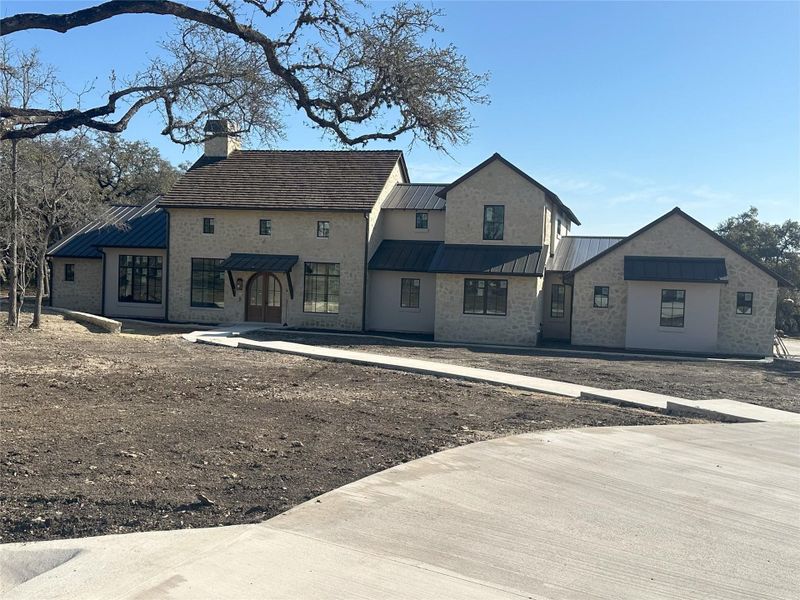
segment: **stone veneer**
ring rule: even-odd
[[[52,306],[95,314],[101,314],[102,274],[102,259],[70,258],[61,258],[53,257],[52,262]],[[65,264],[74,264],[74,281],[65,281]]]
[[[627,283],[624,279],[624,255],[725,258],[728,274],[728,284],[721,284],[718,327],[717,352],[728,354],[755,355],[771,355],[777,297],[777,284],[775,279],[678,214],[674,214],[615,250],[577,272],[574,277],[574,295],[572,321],[572,343],[577,345],[625,347],[627,311]],[[736,315],[736,293],[740,291],[753,292],[753,315]],[[592,308],[594,285],[607,285],[610,289],[609,307],[605,309]]]
[[[436,275],[435,336],[436,341],[450,341],[495,344],[524,345],[536,345],[538,328],[537,300],[540,290],[542,277],[488,277],[477,275],[440,274]],[[463,314],[464,282],[465,278],[504,279],[508,280],[507,312],[505,316]]]

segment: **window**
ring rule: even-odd
[[[415,222],[415,228],[419,230],[428,230],[428,213],[424,212],[417,212]]]
[[[330,221],[317,221],[317,238],[330,238]]]
[[[557,220],[557,229],[556,227],[557,238],[560,239],[562,235],[562,221],[559,217]]]
[[[483,236],[483,240],[503,240],[504,228],[504,206],[500,205],[488,205],[484,207]]]
[[[468,314],[493,315],[505,316],[507,309],[507,280],[464,279],[464,304],[463,313]]]
[[[160,304],[162,300],[162,256],[147,256],[119,255],[118,284],[118,301],[123,302],[152,303]]]
[[[340,265],[336,263],[304,263],[304,289],[303,308],[304,312],[323,313],[339,313]]]
[[[661,303],[660,326],[665,327],[684,327],[685,297],[685,290],[671,289],[662,289],[661,294]]]
[[[259,219],[259,235],[264,236],[271,236],[271,219]]]
[[[224,271],[217,267],[222,263],[222,259],[206,258],[191,258],[192,271],[191,276],[191,293],[190,302],[192,307],[224,308]]]
[[[748,315],[752,315],[753,301],[753,292],[737,292],[736,314]]]
[[[593,307],[598,308],[608,308],[609,304],[609,287],[605,286],[594,286],[594,294]]]
[[[203,218],[203,234],[213,234],[215,226],[214,218],[205,217],[207,218]]]
[[[75,279],[74,264],[68,263],[64,265],[64,281],[74,281]]]
[[[553,284],[551,287],[551,295],[550,314],[551,318],[563,318],[565,315],[565,285],[561,284]]]
[[[410,278],[401,278],[401,300],[400,302],[401,308],[419,308],[420,288],[420,279]]]

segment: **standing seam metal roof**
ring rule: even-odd
[[[547,269],[551,271],[564,272],[570,271],[624,239],[623,237],[566,236],[561,238],[556,248],[555,255],[548,262]]]
[[[446,186],[443,184],[396,184],[382,205],[382,209],[415,210],[445,210],[446,200],[436,194]]]
[[[624,256],[624,279],[636,281],[661,281],[723,283],[727,282],[727,271],[725,258],[686,257],[637,256]]]

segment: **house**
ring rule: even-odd
[[[204,154],[167,194],[142,207],[120,207],[50,248],[53,305],[116,316],[202,323],[257,321],[269,326],[351,331],[378,331],[423,334],[442,341],[531,346],[548,339],[585,346],[764,356],[771,352],[777,286],[789,284],[677,208],[626,238],[571,236],[570,229],[581,222],[556,194],[496,153],[452,183],[411,183],[400,151],[242,151],[224,121],[212,121],[206,130],[217,135],[207,142]]]

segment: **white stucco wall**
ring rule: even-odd
[[[95,314],[101,314],[102,272],[102,259],[53,258],[51,262],[52,266],[52,305],[55,307],[68,309]],[[74,264],[74,281],[64,281],[65,264]]]
[[[393,271],[370,271],[370,285],[368,301],[370,307],[368,328],[375,331],[433,333],[434,329],[436,289],[436,274]],[[402,278],[416,278],[420,280],[420,305],[418,309],[404,308],[400,306]]]
[[[383,239],[433,241],[443,241],[445,237],[445,211],[418,211],[428,213],[428,230],[420,230],[415,227],[417,210],[406,210],[391,209],[383,211]]]
[[[713,353],[717,352],[717,334],[720,292],[721,284],[692,284],[680,282],[669,283],[628,281],[627,298],[626,348],[635,349],[650,349],[686,352]],[[660,327],[661,289],[678,289],[685,290],[685,308],[684,327]]]
[[[167,288],[167,274],[166,251],[162,249],[120,248],[107,248],[104,250],[106,255],[105,300],[104,315],[111,317],[124,317],[150,319],[165,319],[165,303]],[[119,255],[152,256],[162,256],[162,302],[157,304],[134,302],[119,302]]]

